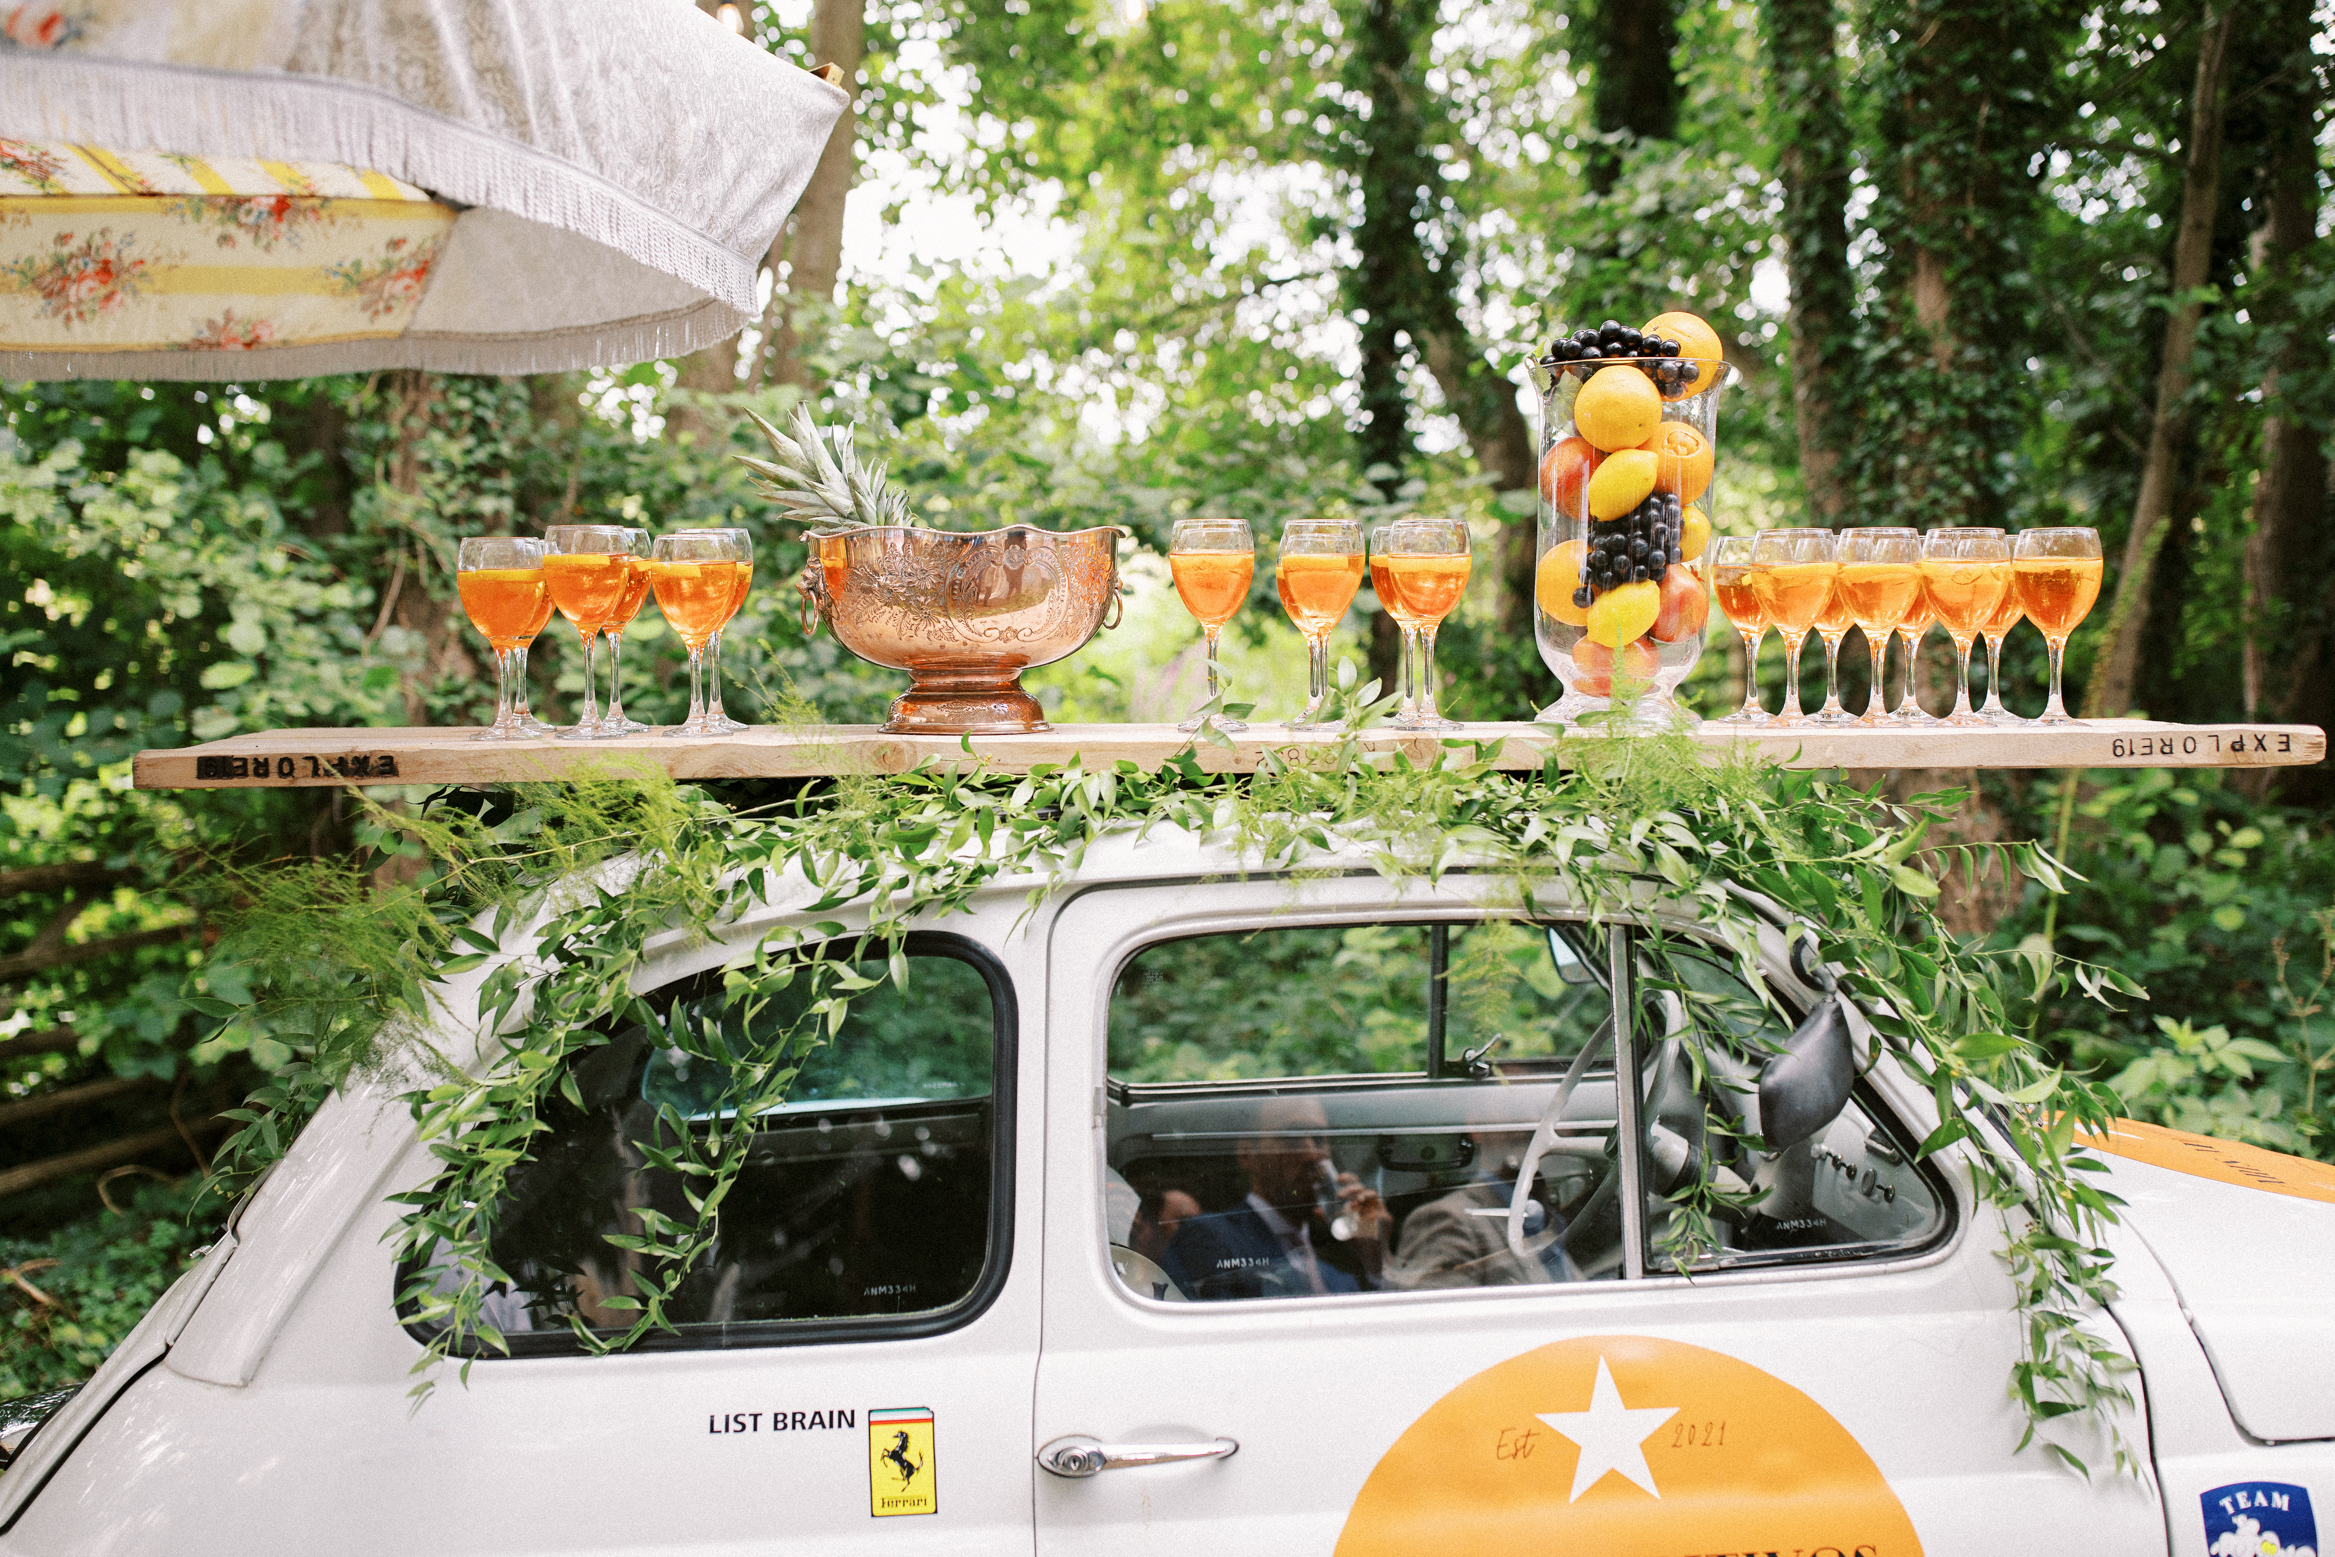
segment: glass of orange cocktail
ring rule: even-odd
[[[1202,518],[1177,521],[1171,533],[1169,556],[1172,577],[1181,601],[1202,626],[1206,646],[1207,702],[1198,714],[1179,725],[1180,731],[1195,732],[1212,717],[1218,729],[1233,731],[1246,729],[1244,721],[1219,717],[1217,710],[1223,687],[1218,652],[1221,631],[1247,597],[1254,570],[1254,541],[1247,521],[1235,518]]]
[[[1430,730],[1454,727],[1456,722],[1443,717],[1438,710],[1434,652],[1438,627],[1462,598],[1472,569],[1472,540],[1465,520],[1448,518],[1404,518],[1380,529],[1383,558],[1373,558],[1374,583],[1382,595],[1391,587],[1397,619],[1411,627],[1417,642],[1417,701],[1415,711],[1390,722],[1394,728]]]
[[[1995,614],[2012,585],[2011,544],[2002,530],[1988,527],[1956,527],[1931,531],[1925,538],[1921,567],[1925,594],[1940,625],[1944,626],[1955,644],[1957,663],[1957,698],[1954,710],[1943,722],[1954,726],[1985,727],[1973,708],[1969,690],[1969,651],[1980,630]]]
[[[1714,600],[1741,638],[1745,659],[1745,697],[1739,711],[1711,722],[1719,725],[1755,727],[1771,721],[1759,700],[1756,670],[1757,649],[1769,625],[1752,582],[1754,536],[1722,536],[1711,539],[1707,556]]]
[[[1276,569],[1276,589],[1284,609],[1308,645],[1308,699],[1302,714],[1288,721],[1288,729],[1316,728],[1328,696],[1328,642],[1357,594],[1366,563],[1363,529],[1360,521],[1307,519],[1289,521],[1283,529]]]
[[[2029,722],[2008,708],[2002,697],[2000,659],[2003,641],[2024,616],[2016,584],[2015,543],[2013,587],[2006,591],[1999,607],[1980,628],[1980,638],[1988,656],[1989,670],[1985,702],[1977,708],[1978,717],[1987,724],[1997,726],[2019,726]]]
[[[2068,638],[2093,607],[2102,586],[2104,564],[2097,530],[2080,527],[2030,529],[2018,535],[2013,562],[2014,585],[2023,614],[2044,634],[2049,654],[2050,690],[2046,710],[2034,723],[2045,725],[2070,725],[2083,723],[2067,715],[2062,698],[2062,657]]]
[[[1809,634],[1833,607],[1839,572],[1835,531],[1817,528],[1780,528],[1759,532],[1753,543],[1751,584],[1767,619],[1783,635],[1787,656],[1785,705],[1770,723],[1781,727],[1809,723],[1802,709],[1799,685],[1799,660]]]
[[[1925,588],[1916,590],[1912,601],[1895,627],[1902,648],[1903,670],[1898,700],[1889,711],[1890,721],[1903,725],[1925,725],[1940,722],[1922,707],[1916,694],[1916,685],[1919,651],[1936,619]]]
[[[584,648],[583,694],[577,724],[560,734],[561,739],[595,739],[621,735],[621,730],[605,729],[597,707],[595,650],[600,633],[616,618],[634,584],[633,530],[619,526],[551,526],[545,533],[544,575],[552,603],[578,633]]]
[[[456,580],[459,597],[474,627],[487,639],[496,656],[498,680],[496,716],[492,725],[471,739],[507,740],[528,738],[522,715],[524,649],[545,621],[550,608],[543,564],[544,542],[523,537],[473,537],[462,540],[458,549]]]
[[[728,615],[714,633],[707,649],[708,704],[705,719],[709,733],[734,733],[750,728],[747,724],[727,716],[723,706],[721,661],[725,630],[729,620],[733,619],[748,595],[754,566],[751,536],[746,529],[739,527],[686,527],[669,533],[684,535],[710,534],[729,537],[737,549],[739,559],[734,597]]]
[[[601,724],[601,734],[610,736],[647,733],[650,727],[623,714],[621,678],[621,653],[624,633],[646,603],[653,579],[649,565],[650,535],[645,529],[626,528],[630,572],[627,587],[612,618],[603,629],[610,650],[611,686],[607,710]]]
[[[1887,642],[1922,591],[1920,533],[1914,529],[1895,527],[1855,527],[1839,531],[1838,556],[1840,571],[1837,592],[1843,611],[1864,635],[1872,658],[1872,679],[1865,711],[1856,722],[1865,727],[1898,723],[1894,715],[1885,711],[1884,671]]]
[[[729,618],[738,598],[742,562],[733,537],[716,531],[661,536],[654,539],[648,564],[653,593],[661,612],[683,642],[689,656],[690,708],[684,722],[667,733],[680,738],[729,733],[709,721],[704,681],[706,653],[709,642]]]

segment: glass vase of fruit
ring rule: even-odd
[[[1533,370],[1541,407],[1535,622],[1539,652],[1566,690],[1539,718],[1569,724],[1595,714],[1600,727],[1647,730],[1700,721],[1675,700],[1675,691],[1702,653],[1710,592],[1700,564],[1710,542],[1715,495],[1717,405],[1734,376],[1712,327],[1694,315],[1672,311],[1635,330],[1611,321],[1558,338]]]

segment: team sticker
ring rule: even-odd
[[[2298,1485],[2274,1482],[2245,1482],[2218,1487],[2201,1494],[2208,1557],[2317,1557],[2317,1536],[2309,1493]]]

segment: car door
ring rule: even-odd
[[[1498,907],[1493,884],[1453,876],[1400,893],[1374,877],[1092,890],[1066,905],[1051,928],[1047,1303],[1036,1404],[1038,1546],[1045,1552],[1577,1550],[1607,1553],[2163,1550],[2159,1509],[2139,1482],[2081,1478],[2019,1443],[2026,1425],[2007,1388],[2018,1342],[1997,1214],[1973,1206],[1965,1173],[1913,1160],[1920,1133],[1876,1076],[1819,1136],[1788,1153],[1755,1155],[1705,1135],[1696,1089],[1744,1081],[1693,1072],[1669,1029],[1724,997],[1734,972],[1714,953],[1705,1001],[1655,987],[1632,940],[1590,925],[1528,926]],[[1692,1151],[1725,1158],[1740,1208],[1687,1244],[1667,1194]],[[1510,1201],[1538,1132],[1544,1150],[1510,1244]],[[1619,982],[1626,1048],[1618,1066],[1609,1047]]]
[[[0,1541],[6,1553],[644,1553],[1028,1553],[1032,1534],[1027,1444],[1037,1328],[1036,1137],[1016,1120],[1042,1072],[1041,1044],[1024,1040],[1004,927],[1019,904],[1001,914],[997,950],[968,935],[911,935],[908,982],[863,993],[837,1041],[807,1058],[785,1106],[759,1117],[749,1162],[723,1206],[720,1242],[676,1300],[677,1330],[620,1355],[588,1355],[569,1327],[622,1324],[628,1253],[605,1239],[638,1227],[640,1208],[676,1209],[680,1187],[643,1157],[661,1105],[698,1119],[721,1090],[643,1028],[616,1032],[577,1062],[574,1088],[496,1212],[495,1258],[513,1282],[489,1302],[512,1350],[446,1370],[418,1409],[407,1397],[418,1338],[385,1242],[397,1209],[379,1198],[344,1232],[246,1385],[210,1382],[200,1337],[127,1390]],[[667,1020],[739,1021],[716,968],[666,987]],[[237,1251],[257,1271],[321,1229],[291,1223]],[[802,980],[752,1021],[789,1022]],[[412,1151],[386,1189],[423,1176]],[[397,1129],[401,1108],[368,1128]]]

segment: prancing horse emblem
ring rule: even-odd
[[[908,1454],[910,1435],[904,1431],[895,1431],[893,1445],[882,1454],[881,1458],[895,1466],[900,1474],[904,1488],[910,1487],[923,1465]]]

